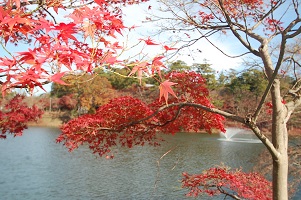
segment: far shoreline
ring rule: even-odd
[[[41,119],[40,119],[36,122],[32,122],[28,123],[28,127],[47,127],[60,128],[63,124],[63,122],[57,117],[53,117],[53,115],[51,113],[47,112],[45,112],[42,117]],[[249,130],[249,129],[236,122],[227,121],[224,124],[226,129],[227,128],[239,128]],[[301,136],[301,128],[293,128],[288,130],[288,135],[291,136]],[[266,129],[261,130],[266,134],[270,136],[272,134]],[[211,133],[214,134],[219,134],[222,132],[215,130]],[[203,132],[191,132],[194,133],[207,133],[202,131]]]

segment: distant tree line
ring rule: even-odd
[[[54,83],[51,89],[50,95],[52,99],[52,109],[64,111],[69,111],[68,115],[75,116],[85,113],[94,113],[96,109],[102,105],[107,103],[115,97],[127,95],[136,97],[151,101],[158,96],[157,84],[154,78],[143,78],[141,86],[138,79],[134,77],[127,77],[131,69],[121,68],[114,68],[106,71],[98,69],[92,74],[67,74],[62,78],[66,85],[62,85]],[[239,71],[234,69],[219,71],[214,70],[207,62],[189,65],[183,61],[179,60],[169,64],[167,68],[163,73],[163,76],[172,71],[194,71],[201,74],[205,78],[214,104],[218,107],[235,114],[247,115],[252,112],[259,100],[259,97],[263,94],[267,80],[265,75],[260,68],[253,68]],[[283,87],[288,87],[294,84],[294,79],[288,75],[283,74],[281,79]],[[266,112],[263,116],[264,120],[260,122],[264,126],[268,125],[269,121],[269,108],[267,104]],[[292,118],[290,125],[299,124],[298,116]]]

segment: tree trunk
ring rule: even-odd
[[[280,155],[278,160],[273,160],[273,199],[276,200],[287,200],[288,198],[287,178],[288,170],[288,159],[287,155],[283,154],[284,155]]]
[[[288,134],[287,130],[286,121],[287,110],[284,104],[283,104],[280,92],[280,81],[276,79],[271,89],[271,93],[273,106],[273,112],[272,123],[273,121],[272,130],[272,142],[277,151],[277,155],[273,155],[273,200],[288,200],[288,189],[287,185],[288,177],[288,155],[287,151],[288,143]]]

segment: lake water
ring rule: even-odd
[[[70,154],[62,144],[55,143],[55,139],[59,135],[60,131],[54,128],[48,128],[32,127],[25,131],[22,137],[9,137],[5,140],[0,140],[0,200],[77,200],[110,199],[173,199],[194,199],[185,197],[186,190],[181,188],[181,174],[184,170],[190,173],[197,173],[222,162],[229,166],[234,168],[242,166],[245,171],[251,170],[255,159],[265,147],[260,143],[249,143],[231,142],[218,140],[218,135],[187,133],[180,133],[173,136],[166,136],[166,141],[159,147],[146,146],[129,149],[121,148],[112,160],[98,157],[92,154],[87,147],[81,147]],[[173,150],[159,161],[160,157],[171,149]],[[199,199],[212,199],[204,196]],[[224,199],[221,197],[213,199]]]

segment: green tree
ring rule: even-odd
[[[191,67],[185,62],[181,60],[176,60],[178,61],[172,62],[172,63],[168,65],[168,68],[167,72],[176,71],[182,71],[191,70]]]
[[[255,69],[251,69],[241,73],[236,72],[234,69],[229,72],[227,83],[224,79],[225,84],[223,88],[219,92],[224,103],[224,108],[233,113],[246,115],[251,112],[254,112],[254,109],[258,103],[260,97],[264,92],[265,86],[268,82],[263,72],[259,70]]]
[[[112,68],[108,70],[106,70],[98,69],[94,72],[101,76],[105,77],[109,81],[113,88],[117,90],[121,90],[126,88],[130,88],[133,84],[135,84],[139,83],[138,79],[132,77],[128,77],[130,70],[126,68]]]
[[[60,98],[72,95],[77,101],[76,110],[80,112],[88,112],[86,111],[94,112],[95,108],[100,106],[109,102],[109,100],[117,96],[117,91],[112,88],[111,84],[106,77],[98,76],[100,75],[80,74],[76,75],[72,74],[67,74],[61,79],[68,85],[62,85],[54,83],[51,92],[52,96],[55,96]]]
[[[213,90],[217,89],[217,84],[216,75],[216,71],[210,67],[211,65],[206,62],[206,59],[203,64],[198,63],[194,63],[191,68],[198,73],[200,73],[206,80],[207,85],[208,89],[212,91]]]

